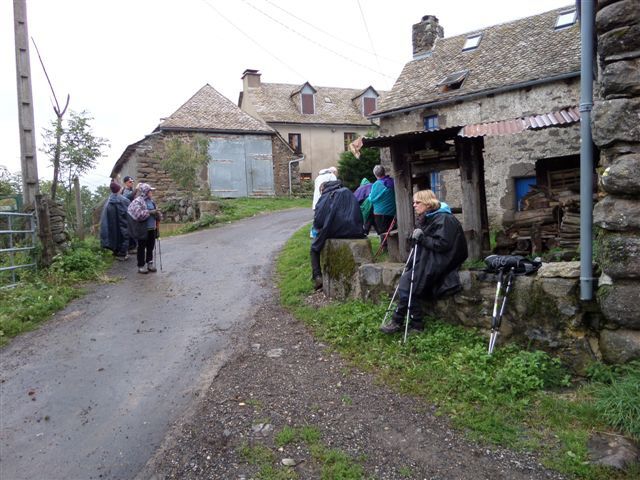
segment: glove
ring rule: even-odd
[[[411,236],[412,240],[416,242],[419,242],[422,238],[424,236],[424,232],[420,228],[416,228],[413,232]]]

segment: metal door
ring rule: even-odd
[[[274,195],[273,165],[272,146],[271,138],[262,136],[260,137],[255,136],[253,137],[245,137],[245,144],[248,190],[252,196],[265,196]]]
[[[212,138],[209,142],[209,153],[210,157],[209,170],[210,188],[213,195],[225,198],[247,197],[247,184],[246,175],[244,138]]]

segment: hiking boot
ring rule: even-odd
[[[147,265],[143,265],[142,267],[138,267],[138,273],[145,274],[147,274],[149,271]]]
[[[314,278],[314,289],[317,291],[322,289],[323,287],[323,280],[321,276],[318,276]]]
[[[153,261],[147,263],[147,268],[148,272],[156,272],[157,270],[155,266]]]
[[[384,325],[379,328],[379,331],[386,334],[390,334],[398,332],[402,330],[403,330],[403,325],[392,320],[392,321]]]
[[[409,325],[408,334],[419,334],[424,332],[424,323],[421,321],[417,321],[411,320]]]
[[[120,253],[113,256],[119,261],[125,261],[129,258],[127,254],[120,254]]]

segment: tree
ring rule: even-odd
[[[187,194],[189,198],[193,198],[193,192],[201,189],[198,180],[198,175],[203,168],[209,164],[210,158],[208,151],[208,140],[206,136],[202,135],[194,135],[190,141],[178,138],[174,138],[166,142],[165,157],[160,162],[160,166],[167,172],[177,185],[183,189]]]
[[[12,173],[4,166],[0,164],[0,196],[13,195],[21,193],[22,187],[21,173]]]
[[[373,167],[380,162],[379,148],[365,148],[360,149],[360,158],[356,158],[351,152],[347,151],[341,153],[338,166],[339,170],[339,176],[344,186],[354,191],[360,184],[362,178],[366,178],[372,182],[376,180],[373,174]]]

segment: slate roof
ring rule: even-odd
[[[569,10],[574,6],[568,6],[541,14],[452,37],[438,39],[430,55],[416,59],[406,64],[391,91],[383,96],[375,115],[441,101],[451,100],[464,96],[534,81],[541,81],[550,77],[580,73],[580,31],[579,22],[568,28],[554,30],[555,24],[559,13]],[[469,71],[460,88],[443,92],[439,84],[448,76],[465,70]],[[480,32],[482,36],[478,49],[462,52],[466,37]]]
[[[163,121],[156,130],[182,130],[216,132],[261,133],[274,133],[273,129],[263,122],[250,116],[208,84],[206,84],[170,116]]]
[[[248,91],[249,95],[243,95],[243,101],[251,101],[260,117],[267,122],[282,123],[315,124],[357,125],[368,126],[373,123],[362,115],[357,102],[352,100],[367,89],[356,89],[312,86],[316,91],[315,114],[301,114],[299,108],[299,102],[292,95],[300,91],[303,85],[272,83],[263,83],[258,87],[249,87]],[[331,99],[326,103],[325,98]]]

